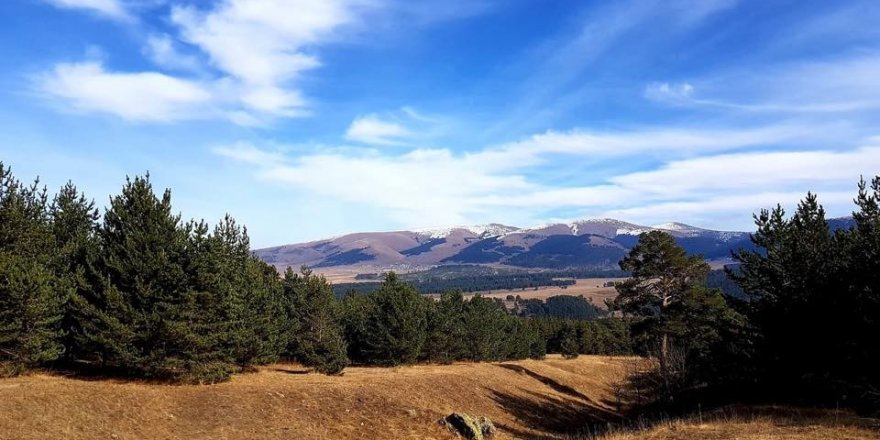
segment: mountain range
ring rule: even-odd
[[[618,262],[637,241],[640,233],[653,230],[662,230],[673,236],[679,244],[692,254],[701,254],[709,260],[728,261],[731,250],[751,246],[748,232],[710,230],[679,223],[644,226],[613,219],[587,219],[568,223],[555,223],[532,228],[521,228],[497,224],[404,231],[356,233],[305,243],[285,245],[255,250],[255,255],[278,268],[308,266],[315,268],[350,267],[403,270],[454,264],[506,265],[515,267],[556,269],[571,268],[616,269]]]

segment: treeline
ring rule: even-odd
[[[560,338],[539,321],[512,316],[495,300],[479,297],[466,302],[460,293],[447,293],[437,302],[422,295],[390,273],[375,293],[337,299],[329,282],[304,268],[299,274],[289,269],[280,277],[274,268],[251,255],[247,231],[228,216],[212,228],[203,221],[184,221],[172,211],[170,190],[157,196],[148,176],[128,179],[119,194],[112,197],[104,214],[70,182],[52,197],[38,182],[23,184],[0,163],[0,374],[15,375],[34,368],[95,369],[108,373],[202,383],[225,380],[232,373],[281,359],[293,359],[326,374],[338,374],[351,362],[375,365],[395,365],[420,361],[495,360],[540,357]]]
[[[852,228],[836,228],[829,223],[815,195],[809,193],[791,217],[787,217],[782,207],[756,215],[757,230],[752,239],[760,250],[739,252],[735,257],[740,264],[738,269],[729,273],[751,299],[743,308],[757,334],[754,341],[753,373],[767,389],[802,396],[817,397],[827,402],[867,404],[880,411],[880,344],[877,339],[880,334],[880,177],[875,177],[869,185],[863,180],[859,183]]]
[[[524,289],[548,286],[555,286],[564,287],[574,285],[575,279],[564,279],[556,278],[552,274],[538,273],[517,273],[513,274],[473,275],[457,276],[448,278],[405,275],[403,279],[415,286],[420,292],[428,294],[456,290],[468,293],[486,291]],[[359,283],[339,283],[334,285],[334,291],[341,296],[351,292],[360,293],[368,293],[378,290],[378,285],[374,282]]]
[[[830,226],[816,196],[809,193],[789,218],[781,207],[755,215],[757,230],[752,236],[753,247],[733,253],[738,264],[727,269],[727,275],[740,291],[724,296],[719,288],[708,288],[709,267],[701,258],[688,255],[670,236],[661,232],[644,233],[620,266],[633,276],[617,286],[619,294],[613,307],[631,319],[634,350],[653,356],[659,363],[649,379],[667,404],[685,405],[698,402],[765,399],[775,402],[795,402],[830,405],[852,405],[880,410],[880,287],[880,176],[869,185],[860,182],[851,229]],[[714,285],[724,288],[729,283],[715,276]]]
[[[530,289],[538,287],[554,286],[565,287],[575,285],[576,279],[591,278],[611,278],[627,276],[626,272],[618,270],[574,270],[534,272],[501,270],[471,265],[454,265],[434,268],[424,271],[400,275],[401,279],[414,285],[420,292],[429,294],[445,292],[451,290],[459,290],[467,293],[503,290]],[[335,283],[334,290],[339,297],[352,292],[367,293],[378,290],[378,285],[374,282]],[[357,274],[356,280],[381,280],[385,274]]]
[[[355,294],[348,295],[341,301],[343,326],[348,343],[348,356],[356,363],[376,365],[397,365],[420,361],[442,363],[462,360],[475,361],[497,361],[530,358],[541,359],[547,352],[562,353],[570,358],[580,354],[606,354],[631,353],[628,321],[617,319],[607,319],[596,321],[542,317],[530,319],[511,314],[500,301],[477,295],[467,301],[459,290],[445,293],[437,300],[420,295],[413,285],[402,282],[395,274],[389,273],[378,291],[367,295]]]
[[[523,299],[516,296],[514,302],[514,313],[520,316],[527,317],[551,317],[567,319],[584,320],[590,320],[599,318],[605,316],[607,312],[594,305],[582,296],[564,295],[550,296],[546,300],[536,299]]]
[[[342,343],[341,332],[327,304],[334,300],[330,286],[309,274],[299,275],[288,273],[282,281],[274,269],[251,255],[247,232],[228,216],[211,229],[204,221],[184,221],[172,212],[170,191],[155,195],[148,176],[127,180],[120,194],[112,197],[102,217],[94,205],[69,182],[51,200],[44,186],[22,184],[0,163],[0,372],[7,375],[46,365],[89,366],[127,375],[168,378],[188,382],[212,382],[225,379],[233,372],[284,357],[297,358],[308,364],[320,365],[322,353]]]

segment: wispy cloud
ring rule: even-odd
[[[203,84],[181,79],[155,72],[122,73],[116,72],[108,72],[101,63],[91,62],[58,64],[52,71],[39,76],[38,81],[42,91],[49,96],[61,98],[75,111],[109,113],[131,121],[148,121],[159,122],[183,119],[196,119],[206,117],[204,110],[210,107],[213,100],[213,92]]]
[[[612,132],[597,134],[581,131],[542,134],[514,144],[491,147],[465,154],[457,154],[445,149],[415,149],[399,154],[375,152],[319,153],[281,160],[274,154],[245,143],[215,150],[224,156],[255,165],[255,173],[262,179],[287,185],[293,190],[316,194],[346,203],[362,204],[387,209],[390,217],[403,224],[415,227],[429,218],[433,224],[455,224],[472,221],[506,220],[528,213],[534,215],[564,208],[598,213],[613,209],[622,210],[640,208],[646,217],[654,205],[660,213],[672,203],[697,203],[703,198],[744,196],[766,188],[795,191],[809,184],[819,189],[852,184],[857,175],[880,168],[880,148],[868,147],[848,151],[804,150],[781,152],[751,151],[725,152],[752,148],[768,142],[790,143],[797,139],[793,133],[813,133],[827,128],[786,126],[731,132],[689,130]],[[565,187],[551,186],[530,177],[530,172],[576,158],[605,159],[637,157],[651,151],[662,165],[649,171],[621,174],[590,184],[571,183]]]
[[[155,64],[162,67],[173,70],[180,70],[198,72],[202,71],[203,67],[196,56],[189,54],[182,53],[174,39],[170,36],[166,34],[156,34],[149,36],[144,47],[144,54]]]
[[[413,134],[402,125],[396,122],[381,119],[377,114],[367,114],[354,119],[345,134],[345,138],[352,141],[368,144],[381,145],[400,145],[404,139],[409,137]]]
[[[880,110],[880,84],[875,78],[880,77],[880,54],[871,53],[839,57],[833,60],[789,62],[781,65],[722,73],[696,80],[694,85],[687,83],[672,84],[663,82],[646,85],[645,97],[660,102],[679,105],[705,106],[743,111],[799,114],[861,112],[869,110]],[[696,88],[700,90],[699,97],[695,92]]]
[[[493,133],[507,131],[533,122],[538,114],[545,113],[557,114],[565,111],[561,95],[571,94],[574,83],[588,72],[601,69],[597,62],[625,56],[628,49],[620,49],[628,39],[638,38],[640,47],[658,47],[657,52],[661,51],[661,44],[697,27],[705,21],[737,5],[738,0],[687,0],[653,1],[630,0],[626,1],[602,3],[602,7],[585,7],[586,13],[574,14],[575,25],[548,40],[536,50],[524,57],[521,67],[528,74],[521,86],[523,90],[511,112],[488,130]],[[654,29],[663,29],[655,34]]]
[[[329,0],[318,2],[306,0],[225,0],[206,10],[183,4],[172,4],[170,19],[176,34],[152,34],[145,43],[144,53],[162,69],[215,72],[214,78],[194,79],[155,71],[115,72],[89,62],[57,65],[40,89],[66,101],[76,109],[109,113],[128,119],[146,121],[168,121],[191,118],[189,111],[172,109],[169,104],[180,101],[212,101],[219,110],[199,116],[224,118],[243,125],[258,125],[272,119],[298,117],[308,114],[308,103],[297,83],[302,74],[321,65],[313,47],[332,39],[337,28],[356,21],[358,12],[372,4],[361,0]],[[64,6],[90,8],[109,14],[123,13],[122,5],[114,0],[52,0]],[[98,80],[106,79],[116,84],[123,80],[136,91],[109,98],[95,92]],[[177,40],[195,48],[208,59],[208,64],[200,63],[198,57],[180,51]],[[172,86],[170,93],[141,93],[155,87],[159,82]],[[211,96],[197,95],[190,92],[197,89]],[[136,111],[125,107],[141,107]]]
[[[690,101],[694,93],[694,87],[690,84],[686,82],[681,83],[655,82],[647,85],[644,92],[644,96],[649,99],[662,102],[676,103]]]
[[[128,21],[133,18],[120,0],[44,0],[58,8],[79,9],[90,11],[115,20]]]

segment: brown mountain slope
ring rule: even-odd
[[[367,270],[411,270],[446,264],[511,264],[515,266],[551,268],[606,265],[608,250],[613,248],[612,255],[622,254],[634,241],[639,233],[655,229],[661,229],[682,240],[698,241],[683,244],[686,248],[705,253],[707,243],[712,243],[723,248],[722,256],[729,256],[728,244],[734,245],[748,237],[746,233],[713,231],[676,223],[669,223],[655,227],[643,226],[612,219],[590,219],[567,223],[557,223],[526,229],[496,224],[409,231],[354,233],[329,239],[254,250],[257,256],[281,269],[306,265],[318,268],[335,267],[361,267]],[[547,240],[561,237],[565,240],[550,240],[551,246],[539,246]],[[527,253],[536,246],[541,247],[537,255]],[[554,262],[553,266],[542,266],[543,262]],[[592,259],[589,254],[602,254]]]

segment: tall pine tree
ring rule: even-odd
[[[319,372],[329,374],[339,374],[348,365],[347,348],[339,317],[339,308],[331,286],[323,276],[313,274],[308,268],[303,268],[299,274],[288,268],[285,273],[283,283],[285,301],[290,303],[288,319],[296,323],[297,330],[292,334],[289,349],[289,355]]]
[[[63,334],[60,327],[63,305],[69,293],[54,275],[50,265],[54,244],[49,219],[47,194],[45,188],[40,188],[38,182],[28,186],[23,184],[12,175],[10,170],[0,163],[0,374],[16,374],[25,370],[56,359],[64,352],[60,339]]]

